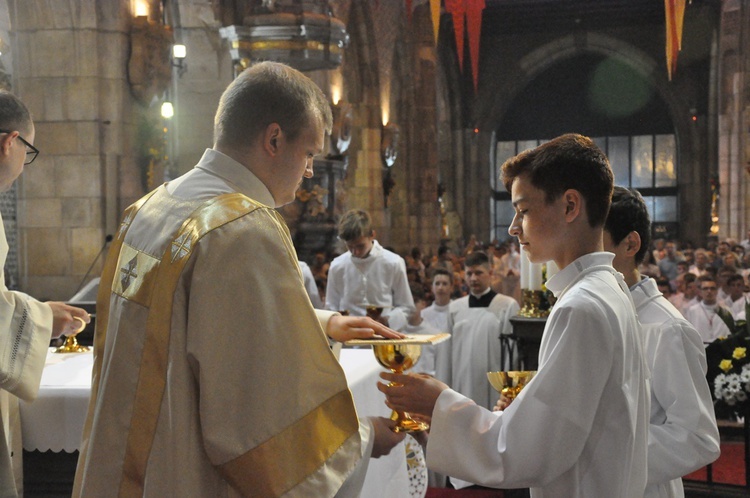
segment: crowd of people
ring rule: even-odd
[[[731,333],[726,320],[712,320],[712,316],[726,312],[736,321],[745,319],[745,306],[750,293],[750,230],[747,237],[741,241],[729,238],[712,239],[703,247],[673,239],[658,238],[651,243],[638,267],[640,274],[655,279],[661,293],[700,331],[705,344]],[[466,255],[479,251],[486,253],[490,259],[492,291],[514,298],[522,306],[520,280],[521,256],[516,239],[483,243],[472,235],[467,242],[459,240],[424,251],[414,246],[409,253],[399,253],[405,262],[407,279],[411,288],[420,288],[427,303],[433,302],[432,279],[437,268],[452,272],[450,299],[457,299],[470,294],[465,272]],[[329,266],[332,257],[329,253],[318,252],[310,266],[317,287],[321,302],[325,302]],[[393,248],[387,247],[392,252],[396,252]]]

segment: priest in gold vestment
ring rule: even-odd
[[[314,310],[307,295],[287,227],[274,208],[292,201],[303,176],[312,176],[312,158],[323,151],[324,132],[330,129],[331,111],[321,91],[304,75],[282,64],[266,62],[249,67],[223,93],[215,119],[214,144],[190,172],[152,192],[126,210],[103,273],[97,304],[98,320],[91,402],[84,433],[73,496],[358,496],[368,458],[385,454],[404,437],[389,430],[390,421],[382,418],[358,419],[343,371],[331,351],[326,336],[339,340],[378,334],[395,338],[397,334],[367,317],[343,317],[335,313]]]

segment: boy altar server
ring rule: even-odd
[[[719,454],[719,434],[706,375],[707,366],[704,347],[699,333],[659,291],[655,279],[640,275],[638,268],[648,248],[651,230],[647,208],[639,192],[621,187],[615,187],[611,208],[605,225],[604,249],[615,254],[614,267],[623,274],[634,301],[644,340],[644,350],[651,372],[651,415],[649,429],[648,479],[645,498],[684,498],[684,492],[681,477],[716,460]]]
[[[382,314],[378,319],[382,323],[401,332],[415,309],[408,281],[405,262],[402,257],[382,247],[375,238],[376,234],[369,214],[362,210],[350,210],[341,217],[338,227],[338,236],[346,245],[348,251],[332,260],[329,270],[326,291],[326,308],[335,311],[346,311],[355,316],[366,316],[366,305],[384,307]]]
[[[538,373],[505,411],[490,412],[437,380],[420,374],[407,375],[381,374],[381,378],[403,384],[392,388],[378,383],[392,409],[431,415],[432,423],[427,446],[427,463],[434,470],[486,486],[507,488],[530,487],[531,497],[641,497],[646,487],[649,407],[648,377],[633,303],[622,277],[612,267],[613,254],[602,252],[602,232],[612,196],[613,174],[606,157],[589,138],[569,133],[510,159],[502,167],[502,180],[511,194],[516,214],[508,231],[517,238],[532,262],[554,261],[562,270],[547,281],[547,286],[558,299],[546,323],[540,349]]]

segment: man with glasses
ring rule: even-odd
[[[4,280],[4,273],[0,271],[0,496],[16,496],[22,493],[22,454],[18,397],[30,402],[36,396],[45,362],[50,339],[76,330],[82,321],[87,323],[91,320],[85,310],[69,306],[61,302],[42,303],[21,292],[8,290]],[[0,91],[0,192],[6,192],[23,171],[23,166],[32,163],[39,151],[32,145],[35,135],[35,129],[27,108],[17,97],[8,92]],[[0,216],[0,270],[4,267],[9,248],[5,235],[4,227]]]
[[[727,337],[731,332],[727,324],[727,319],[731,319],[731,313],[723,304],[719,304],[717,299],[718,293],[718,284],[712,276],[706,275],[698,278],[698,282],[702,301],[690,307],[685,314],[686,319],[696,328],[701,335],[704,343],[710,343],[720,337]]]

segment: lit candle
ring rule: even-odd
[[[538,263],[530,263],[529,280],[529,287],[531,290],[538,291],[542,291],[542,265]]]

